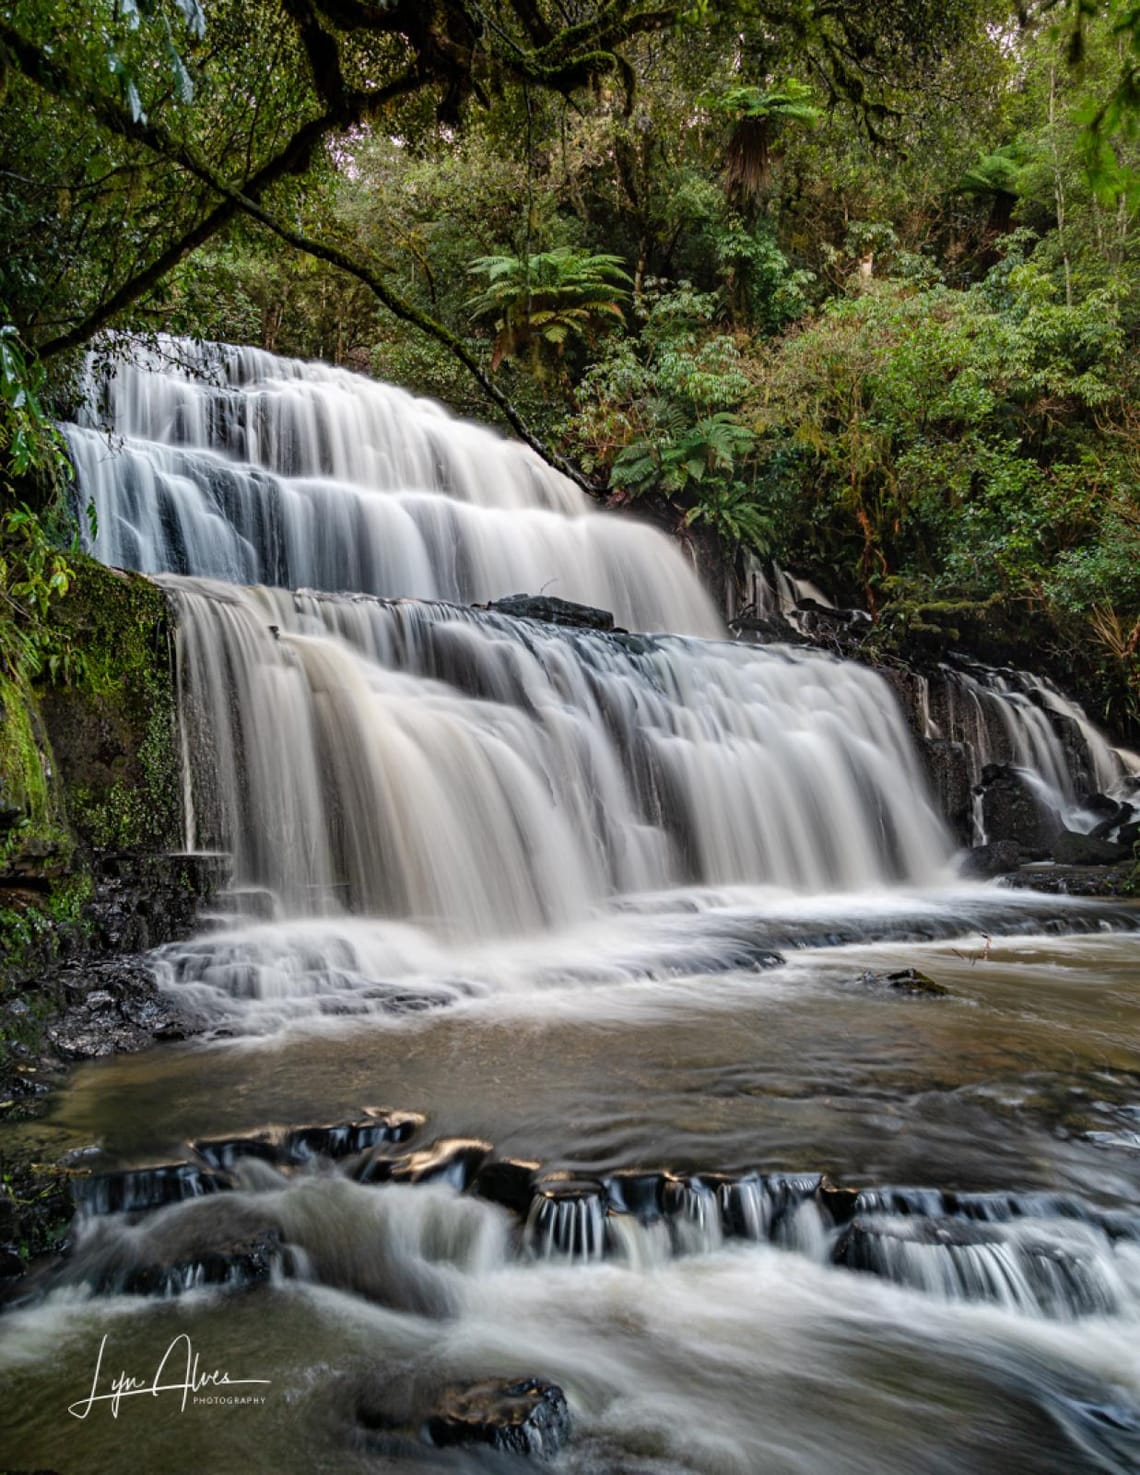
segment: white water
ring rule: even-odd
[[[162,340],[152,350],[130,343],[131,358],[91,359],[86,376],[87,397],[78,425],[65,427],[84,505],[94,502],[98,531],[91,551],[105,563],[139,570],[210,576],[232,582],[480,602],[517,592],[544,593],[612,610],[620,626],[715,636],[721,621],[673,542],[652,528],[595,511],[582,491],[523,446],[448,416],[437,404],[341,369],[275,357],[260,350]]]
[[[958,1053],[1008,1109],[1008,1058],[1042,1067],[1044,1033],[1002,1053],[1006,1021],[990,1012],[957,1047],[977,1000],[899,997],[840,958],[832,993],[818,987],[819,961],[769,970],[772,950],[878,937],[956,937],[959,974],[990,984],[989,942],[1017,915],[1040,922],[1039,902],[941,886],[948,847],[891,690],[868,669],[812,653],[558,629],[446,605],[351,594],[482,600],[522,589],[605,605],[629,628],[718,636],[720,623],[676,549],[650,530],[592,512],[577,491],[525,451],[383,385],[254,352],[165,344],[92,386],[83,425],[68,429],[84,495],[98,507],[98,556],[162,574],[178,611],[188,843],[234,852],[239,905],[264,908],[162,951],[159,976],[221,1032],[276,1040],[191,1050],[125,1116],[165,1118],[165,1143],[213,1096],[242,1123],[401,1082],[431,1114],[450,1074],[471,1110],[473,1075],[507,1118],[500,1148],[539,1122],[574,1157],[592,1091],[614,1119],[596,1155],[633,1130],[638,1159],[735,1134],[737,1162],[807,1130],[806,1102],[823,1093],[828,1114],[810,1152],[842,1159],[845,1142],[940,1144],[942,1180],[1033,1157],[967,1093],[939,1136],[927,1119],[956,1094]],[[1016,1224],[948,1204],[934,1189],[890,1199],[861,1195],[862,1238],[837,1262],[842,1234],[807,1189],[679,1177],[669,1214],[649,1220],[593,1193],[550,1192],[516,1225],[495,1207],[442,1187],[361,1187],[316,1162],[289,1178],[252,1159],[240,1168],[242,1191],[82,1230],[66,1278],[196,1253],[232,1230],[277,1226],[305,1282],[177,1306],[175,1333],[192,1314],[208,1360],[276,1381],[269,1418],[219,1427],[149,1413],[137,1446],[154,1469],[216,1468],[219,1448],[240,1468],[411,1469],[431,1452],[361,1445],[360,1408],[414,1368],[430,1380],[537,1372],[566,1388],[577,1428],[566,1470],[700,1475],[1123,1470],[1136,1446],[1138,1253],[1094,1216],[1033,1201]],[[118,1367],[153,1366],[172,1334],[136,1297],[83,1308],[67,1290],[27,1313],[13,1399],[31,1432],[17,1462],[118,1468],[118,1428],[58,1429],[61,1410],[90,1383],[92,1345],[109,1325]],[[986,760],[1031,762],[1059,790],[1064,781],[1040,722],[1028,716]],[[559,1020],[565,1039],[549,1061],[562,1092],[517,1103],[512,1081]],[[453,1043],[423,1060],[424,1031],[404,1015],[445,1003]],[[636,1050],[662,1018],[676,1025],[668,1049],[640,1072]],[[1043,996],[1040,968],[1009,1008],[1021,1023]],[[97,1131],[116,1137],[116,1105],[98,1091]],[[610,1100],[605,1081],[629,1055],[632,1087]],[[484,1034],[492,1016],[513,1033],[500,1057]],[[926,1041],[898,1084],[885,1067]],[[727,1045],[709,1045],[709,1018],[729,1020]],[[842,1037],[821,1063],[812,1053],[830,1026]],[[1110,1097],[1113,1051],[1095,1039]],[[1068,1020],[1047,1035],[1065,1057]],[[267,582],[327,592],[237,587]]]
[[[605,896],[686,884],[773,883],[809,890],[844,890],[891,881],[932,882],[947,854],[942,829],[921,791],[908,735],[882,681],[867,669],[812,654],[572,631],[439,605],[342,599],[180,582],[172,587],[179,613],[180,667],[193,781],[191,845],[233,850],[240,885],[270,887],[292,911],[325,911],[337,906],[473,932],[510,932],[574,921]]]

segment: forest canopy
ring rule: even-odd
[[[27,615],[65,576],[67,470],[51,419],[66,410],[83,353],[114,350],[113,329],[248,342],[377,374],[513,430],[608,504],[632,506],[684,538],[712,539],[726,560],[775,559],[873,611],[884,629],[993,600],[1046,617],[1060,646],[1089,652],[1118,711],[1140,704],[1140,401],[1137,397],[1140,11],[1127,4],[829,3],[801,0],[665,3],[636,0],[92,0],[77,11],[54,0],[13,0],[0,15],[4,105],[0,126],[0,426],[5,504],[0,578],[8,608]]]

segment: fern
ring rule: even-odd
[[[486,287],[466,302],[473,318],[493,318],[496,333],[491,364],[495,369],[502,360],[530,350],[535,369],[539,369],[544,348],[560,357],[571,338],[588,338],[607,319],[623,320],[623,303],[628,300],[630,279],[620,257],[606,253],[588,253],[568,246],[524,257],[501,255],[480,257],[468,264],[469,273],[486,277]]]

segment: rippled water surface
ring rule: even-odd
[[[86,1472],[127,1470],[132,1440],[145,1440],[148,1468],[318,1470],[515,1469],[507,1456],[435,1453],[369,1431],[361,1410],[411,1399],[422,1382],[536,1372],[566,1388],[578,1432],[556,1468],[585,1472],[1047,1471],[1131,1471],[1140,1457],[1140,1244],[1052,1221],[1039,1231],[1055,1247],[1087,1232],[1120,1298],[1110,1314],[1040,1314],[959,1298],[831,1265],[809,1234],[782,1245],[714,1239],[662,1257],[648,1232],[603,1263],[572,1263],[520,1254],[507,1213],[446,1186],[358,1187],[327,1168],[235,1197],[269,1208],[298,1244],[320,1245],[325,1285],[296,1280],[229,1296],[200,1291],[169,1304],[56,1290],[45,1304],[10,1314],[4,1327],[5,1417],[18,1416],[24,1465]],[[510,955],[492,988],[485,956],[467,960],[482,989],[440,1008],[399,1016],[307,1013],[265,1032],[214,1040],[80,1068],[43,1126],[56,1147],[98,1142],[108,1162],[135,1163],[185,1156],[187,1140],[284,1122],[340,1120],[380,1104],[425,1112],[421,1141],[459,1133],[485,1137],[500,1151],[593,1175],[629,1166],[827,1173],[843,1185],[1069,1193],[1096,1212],[1135,1215],[1140,1184],[1140,938],[1101,931],[1087,936],[969,935],[932,943],[881,942],[788,951],[785,965],[637,980],[603,968],[583,979],[568,941],[560,978],[546,951]],[[235,1377],[270,1378],[265,1406],[177,1408],[177,1395],[124,1402],[117,1420],[97,1405],[82,1423],[65,1411],[87,1391],[102,1336],[117,1367],[148,1372],[178,1333]],[[403,1285],[431,1284],[427,1306],[392,1307],[376,1266],[389,1262]],[[913,966],[947,990],[941,997],[901,992],[883,976]],[[536,989],[511,984],[541,964],[548,981]],[[212,1209],[203,1200],[165,1214]]]

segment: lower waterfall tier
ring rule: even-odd
[[[197,580],[168,579],[177,610],[190,847],[232,850],[239,884],[273,890],[289,912],[313,914],[344,909],[407,919],[462,935],[516,932],[572,922],[608,896],[693,884],[768,884],[813,892],[936,880],[948,857],[948,839],[927,798],[906,727],[888,686],[870,670],[816,653],[559,628],[448,605],[239,588]]]

